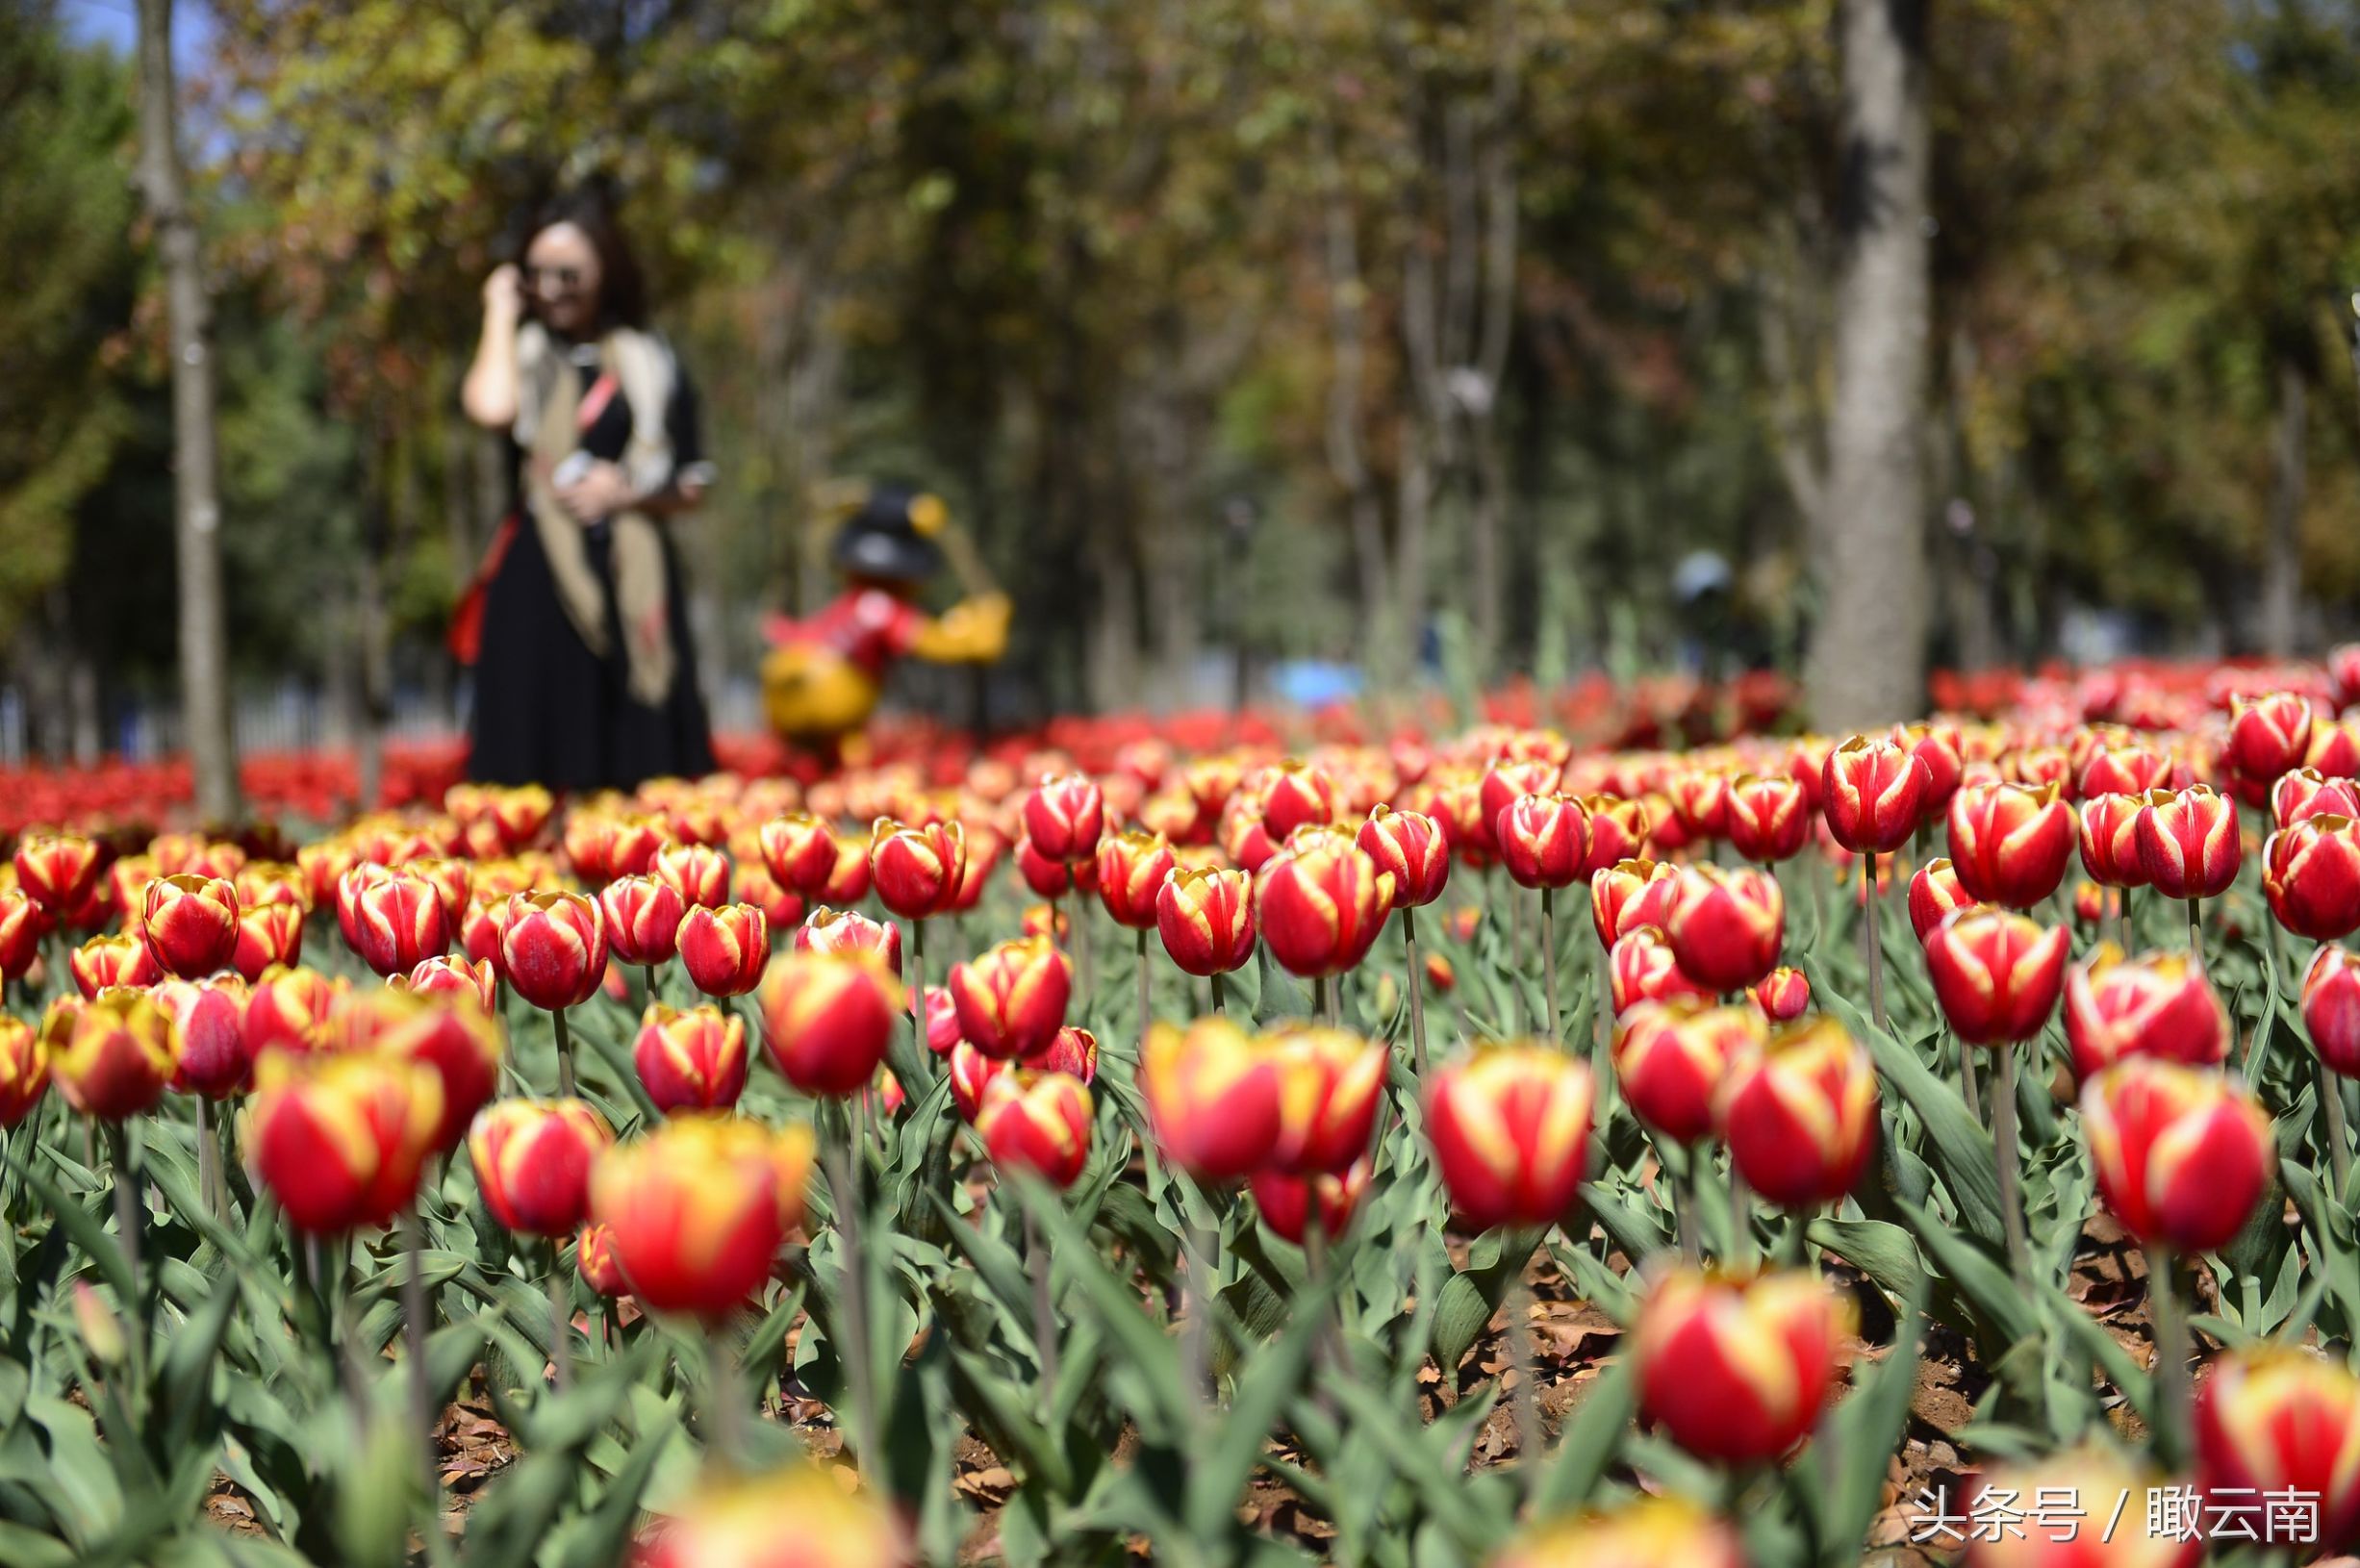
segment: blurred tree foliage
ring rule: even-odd
[[[841,475],[902,475],[945,492],[1021,602],[1013,684],[1035,705],[1202,697],[1205,648],[1360,659],[1379,680],[1408,673],[1450,611],[1493,670],[1678,656],[1671,566],[1697,547],[1733,561],[1753,649],[1789,660],[1810,627],[1803,526],[1822,498],[1839,108],[1831,0],[1400,0],[978,1],[946,8],[845,0],[214,0],[217,56],[198,78],[223,293],[235,626],[247,668],[310,669],[381,705],[387,681],[447,681],[433,636],[497,515],[497,467],[455,411],[481,281],[539,195],[592,179],[615,189],[705,397],[723,484],[686,536],[701,630],[727,671],[751,669],[755,612],[825,594],[813,487]],[[1940,658],[1971,664],[2044,655],[2076,606],[2127,610],[2152,647],[2249,646],[2334,633],[2360,581],[2360,466],[2347,298],[2360,276],[2360,17],[2321,0],[1966,0],[1934,8],[1935,314],[1928,515],[1939,589]],[[0,632],[35,623],[57,585],[77,600],[114,591],[71,569],[164,539],[150,317],[125,167],[121,67],[61,43],[45,9],[16,0],[5,14],[0,322]],[[160,650],[92,648],[111,680]]]

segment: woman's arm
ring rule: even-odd
[[[484,285],[484,319],[477,348],[463,386],[462,408],[472,421],[485,428],[506,430],[517,418],[519,400],[517,336],[522,313],[522,297],[518,269],[511,264],[495,268]]]

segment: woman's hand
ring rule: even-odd
[[[568,485],[557,487],[554,493],[559,504],[578,521],[586,524],[596,522],[628,508],[638,498],[627,476],[618,464],[602,461],[592,464],[582,477]]]
[[[505,317],[512,321],[521,315],[524,301],[520,270],[515,264],[502,264],[489,274],[483,286],[483,299],[486,315],[491,317]]]

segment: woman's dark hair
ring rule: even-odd
[[[644,275],[626,240],[614,218],[609,203],[596,193],[584,191],[555,197],[536,209],[517,240],[513,260],[523,269],[531,243],[543,232],[561,223],[572,225],[583,233],[599,261],[598,325],[601,330],[617,326],[643,328],[647,325],[647,302]]]

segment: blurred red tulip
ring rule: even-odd
[[[1639,1305],[1635,1344],[1641,1416],[1693,1454],[1731,1465],[1775,1462],[1813,1429],[1835,1386],[1838,1354],[1856,1325],[1851,1303],[1822,1281],[1814,1270],[1795,1270],[1740,1277],[1677,1268],[1658,1277]]]
[[[2089,1080],[2081,1095],[2083,1125],[2101,1196],[2122,1225],[2144,1243],[2160,1243],[2190,1253],[2223,1246],[2242,1227],[2267,1185],[2277,1159],[2269,1118],[2251,1099],[2220,1075],[2144,1056],[2131,1056]]]
[[[1482,1230],[1504,1225],[1546,1226],[1563,1218],[1587,1174],[1594,1097],[1588,1067],[1559,1050],[1529,1045],[1487,1047],[1435,1071],[1427,1086],[1427,1129],[1454,1210],[1470,1229]]]

